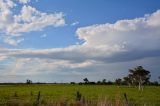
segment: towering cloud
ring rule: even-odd
[[[108,23],[104,24],[96,25],[80,28],[77,30],[77,34],[79,38],[85,41],[85,46],[98,47],[103,47],[107,48],[111,50],[127,50],[125,51],[134,50],[155,50],[160,49],[159,46],[160,42],[160,29],[159,31],[160,25],[160,19],[159,21],[160,15],[160,10],[159,10],[154,13],[150,15],[145,15],[145,17],[140,18],[136,18],[132,20],[120,20],[113,24]]]

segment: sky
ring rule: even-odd
[[[25,82],[27,78],[37,82],[69,82],[73,81],[77,82],[82,81],[86,77],[91,81],[96,81],[104,79],[113,81],[118,78],[122,78],[128,75],[128,70],[140,65],[151,72],[151,80],[153,81],[158,80],[158,76],[160,76],[160,1],[158,0],[108,0],[80,0],[78,1],[72,0],[0,0],[0,82]]]

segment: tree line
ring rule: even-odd
[[[89,81],[89,79],[88,78],[84,78],[83,81],[84,82],[75,83],[77,82],[70,82],[70,84],[88,85],[118,85],[118,86],[122,85],[126,85],[130,87],[132,86],[133,87],[138,87],[139,90],[143,90],[144,85],[156,85],[156,86],[160,85],[160,83],[159,83],[158,82],[158,81],[151,82],[150,79],[151,76],[150,71],[149,71],[145,69],[141,66],[138,66],[132,69],[129,69],[129,74],[126,76],[122,78],[118,78],[114,80],[116,81],[107,81],[106,79],[102,79],[101,81],[94,82],[96,81]],[[69,84],[67,83],[48,83],[36,82],[36,83],[29,79],[27,79],[25,83],[0,83],[1,85],[4,84],[2,85],[7,84]],[[160,82],[160,76],[158,77],[159,81],[159,82]]]
[[[88,78],[84,78],[83,81],[84,82],[75,83],[77,82],[70,82],[70,84],[88,85],[95,85],[93,84],[98,85],[119,85],[117,86],[124,85],[128,85],[129,87],[133,86],[136,87],[137,85],[139,90],[143,89],[143,86],[146,85],[158,85],[156,86],[160,85],[158,82],[158,81],[151,82],[150,79],[151,76],[150,71],[149,71],[145,69],[141,66],[138,66],[132,69],[129,69],[129,74],[126,76],[122,78],[118,78],[114,80],[116,81],[108,81],[105,79],[101,79],[103,80],[95,82],[93,81],[89,81]],[[31,80],[27,79],[26,82],[26,84],[32,84],[33,82]],[[37,82],[36,84],[45,84],[45,83]],[[60,84],[58,83],[50,83],[51,84]],[[160,76],[158,78],[160,83]],[[66,84],[68,83],[64,83],[62,84]],[[46,85],[47,84],[48,84],[47,82]]]
[[[122,78],[119,78],[114,81],[106,81],[106,79],[102,79],[102,81],[93,82],[92,80],[91,82],[87,79],[89,78],[85,78],[84,77],[83,82],[77,83],[81,85],[84,84],[90,84],[105,85],[119,85],[117,86],[124,85],[128,85],[130,87],[132,86],[137,87],[137,85],[139,90],[143,90],[143,86],[146,85],[157,85],[157,86],[159,85],[158,81],[151,82],[150,79],[151,76],[150,71],[149,71],[145,69],[141,66],[138,66],[132,69],[129,69],[129,74],[126,76]],[[71,84],[76,84],[73,82],[71,82]],[[160,82],[160,76],[158,77],[159,79]]]

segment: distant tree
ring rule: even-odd
[[[87,85],[89,82],[90,81],[86,78],[84,78],[83,80]]]
[[[106,79],[103,79],[102,82],[102,84],[106,84]]]
[[[153,84],[151,85],[158,86],[158,82],[156,81],[155,81],[151,83]]]
[[[97,81],[97,84],[100,85],[101,83],[101,81]]]
[[[74,82],[70,82],[70,84],[77,84]]]
[[[97,84],[93,81],[91,82],[87,83],[93,85]]]
[[[151,75],[150,76],[150,72],[146,70],[141,66],[139,66],[133,69],[129,69],[130,74],[128,74],[132,76],[132,82],[134,78],[134,82],[139,84],[138,85],[139,90],[143,90],[143,85],[144,83],[148,83]]]
[[[129,86],[129,88],[132,84],[133,86],[133,81],[134,83],[133,78],[130,74],[128,76],[123,78],[124,81],[123,82],[124,84]]]
[[[26,84],[32,84],[32,81],[28,79],[26,80]]]
[[[111,81],[106,82],[107,85],[111,85],[115,84]]]
[[[160,76],[158,78],[160,83]]]
[[[80,82],[77,84],[81,85],[84,83]]]
[[[115,80],[115,82],[118,86],[121,85],[122,81],[123,80],[119,78]]]

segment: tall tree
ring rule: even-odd
[[[150,76],[151,76],[149,71],[144,69],[142,66],[139,66],[133,69],[129,69],[130,74],[132,77],[133,78],[132,81],[134,80],[135,83],[138,83],[138,86],[139,90],[143,90],[143,84],[149,82]]]
[[[115,80],[115,82],[119,87],[121,85],[122,81],[123,80],[119,78]]]
[[[32,81],[28,79],[26,80],[26,84],[32,84]]]
[[[83,80],[86,84],[89,83],[89,80],[86,78],[83,79]]]
[[[103,79],[102,82],[102,84],[106,84],[106,79]]]

